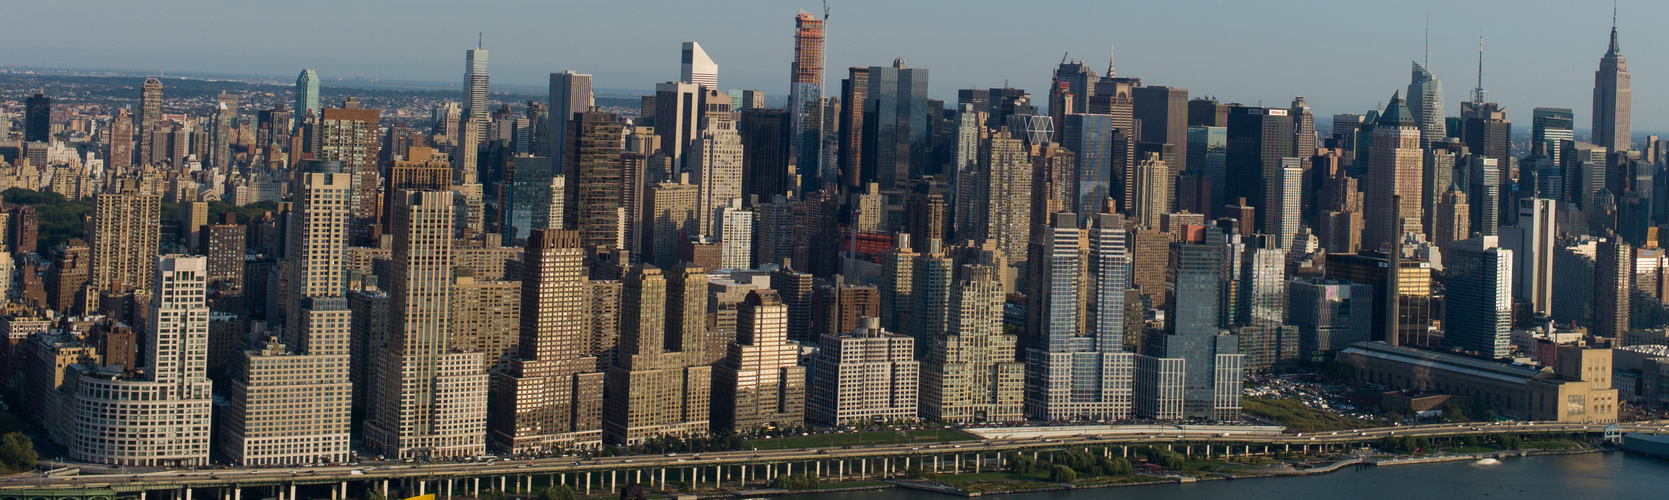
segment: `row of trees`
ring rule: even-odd
[[[610,457],[625,454],[696,453],[718,451],[733,451],[745,449],[747,443],[741,437],[734,435],[721,435],[684,437],[675,435],[662,435],[649,438],[643,442],[623,449],[613,445],[606,446],[600,451],[601,456]]]
[[[1112,458],[1097,456],[1078,450],[1068,450],[1063,452],[1050,453],[1048,462],[1041,464],[1031,456],[1023,453],[1011,453],[1008,458],[1008,470],[1016,474],[1031,474],[1039,470],[1047,470],[1049,481],[1060,483],[1075,482],[1080,474],[1088,476],[1113,476],[1117,477],[1128,476],[1134,472],[1132,464],[1124,457]]]

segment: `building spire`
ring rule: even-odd
[[[1482,85],[1483,59],[1483,37],[1480,33],[1479,44],[1479,55],[1477,87],[1473,91],[1473,104],[1482,104],[1484,101],[1484,95],[1485,91]]]
[[[478,50],[483,48],[484,36],[484,32],[478,32],[478,44],[477,48]]]
[[[1613,21],[1611,30],[1608,50],[1606,54],[1607,57],[1615,57],[1620,55],[1620,52],[1618,40],[1618,33],[1616,20],[1617,16],[1617,8],[1614,0],[1613,15]]]
[[[1116,76],[1114,69],[1113,58],[1114,52],[1114,48],[1111,44],[1109,47],[1109,51],[1108,68],[1105,76],[1110,78]]]
[[[1424,57],[1424,61],[1423,65],[1429,69],[1429,23],[1430,19],[1428,10],[1426,14],[1425,35],[1424,43],[1425,47]]]

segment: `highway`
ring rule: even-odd
[[[47,477],[34,473],[0,480],[0,495],[9,490],[107,488],[122,492],[168,489],[278,486],[409,479],[431,481],[452,479],[538,476],[704,467],[794,463],[798,472],[807,470],[812,462],[823,462],[827,474],[839,460],[894,459],[895,472],[904,470],[901,460],[911,456],[918,465],[923,457],[983,454],[987,459],[998,453],[1055,448],[1093,448],[1180,442],[1232,446],[1240,453],[1240,446],[1251,446],[1252,452],[1288,447],[1371,442],[1387,436],[1446,436],[1560,432],[1600,433],[1606,426],[1559,423],[1532,423],[1516,422],[1418,425],[1309,433],[1270,433],[1267,426],[1104,426],[968,429],[971,434],[993,436],[983,441],[872,445],[864,446],[585,458],[502,459],[490,462],[402,463],[348,466],[210,469]],[[1669,421],[1621,424],[1623,432],[1669,432]]]

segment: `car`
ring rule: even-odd
[[[621,461],[625,463],[632,463],[633,461],[633,459],[625,459]]]

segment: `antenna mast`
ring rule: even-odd
[[[1429,71],[1429,23],[1430,19],[1428,10],[1426,15],[1425,36],[1425,44],[1424,65]]]
[[[1484,101],[1484,95],[1485,91],[1482,85],[1483,57],[1483,37],[1480,33],[1479,42],[1479,52],[1478,75],[1477,86],[1473,92],[1473,104],[1482,104]]]

